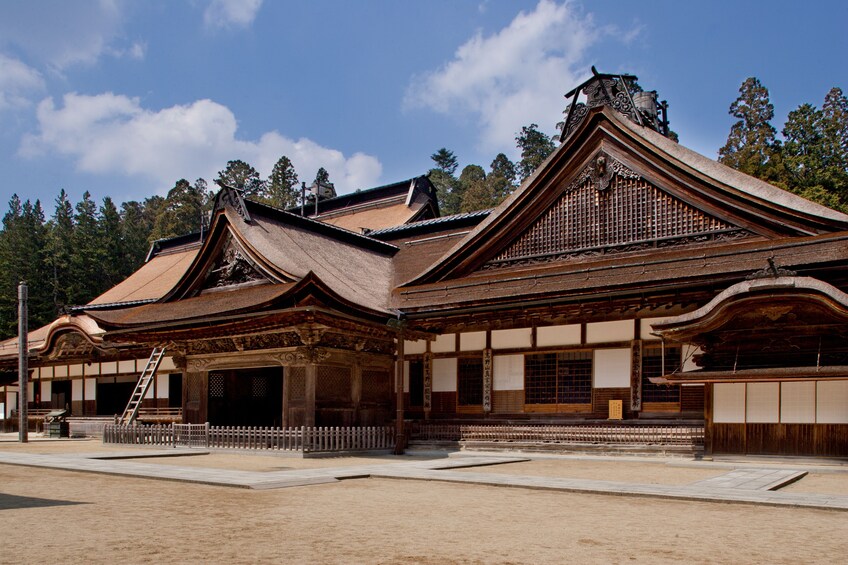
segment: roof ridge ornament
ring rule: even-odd
[[[774,256],[772,256],[767,258],[768,265],[762,269],[749,274],[746,278],[746,280],[753,280],[769,278],[788,277],[792,277],[797,276],[797,272],[792,270],[776,266],[774,260]]]
[[[592,107],[609,106],[638,124],[654,130],[667,137],[669,133],[667,114],[667,101],[657,102],[657,91],[644,91],[637,82],[638,76],[626,74],[600,74],[593,65],[591,69],[593,76],[566,94],[566,99],[572,99],[566,113],[566,120],[557,125],[563,130],[559,140],[563,141],[577,128]],[[585,96],[585,102],[577,102],[581,93]]]
[[[216,182],[221,188],[216,198],[213,210],[213,214],[220,209],[222,209],[227,205],[234,209],[245,222],[250,223],[252,221],[247,209],[245,201],[243,197],[243,190],[228,185],[222,181],[218,180]]]
[[[594,189],[600,192],[608,189],[613,177],[617,176],[624,179],[639,179],[640,175],[603,151],[600,151],[592,158],[590,162],[567,187],[565,192],[570,192],[579,188],[588,180],[590,180]]]

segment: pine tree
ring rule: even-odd
[[[779,146],[775,140],[776,130],[770,123],[774,116],[774,109],[769,99],[768,89],[763,86],[757,78],[751,77],[744,81],[739,90],[740,95],[730,106],[729,113],[738,120],[732,126],[725,145],[719,151],[719,161],[740,171],[764,180],[775,180],[779,174],[776,170],[779,163]]]
[[[203,208],[206,196],[203,192],[206,183],[196,183],[192,186],[186,179],[179,179],[169,192],[164,206],[156,218],[153,229],[150,236],[151,240],[168,238],[200,231],[200,225],[204,212]]]
[[[446,173],[451,176],[454,176],[458,166],[458,162],[454,152],[442,147],[429,157],[436,163],[436,168]]]
[[[140,267],[143,263],[149,249],[148,237],[153,229],[145,222],[143,205],[136,201],[130,201],[122,204],[121,209],[121,235],[123,243],[123,256],[121,260],[121,273],[123,277],[127,277]]]
[[[266,183],[267,189],[267,193],[261,201],[276,207],[285,209],[293,207],[297,205],[300,199],[300,192],[298,189],[298,176],[291,162],[288,157],[283,155],[276,163]]]
[[[74,305],[85,304],[109,287],[107,277],[104,271],[104,264],[106,260],[101,229],[101,225],[96,205],[92,199],[90,194],[87,190],[83,195],[82,200],[76,204],[75,225],[73,241],[73,251],[68,288],[69,302]]]
[[[834,87],[827,93],[822,109],[822,135],[824,148],[822,165],[824,182],[840,199],[844,205],[848,206],[848,100],[840,88]]]
[[[232,160],[227,163],[226,168],[218,173],[218,178],[215,180],[216,184],[223,185],[243,190],[246,197],[262,196],[265,189],[265,184],[261,179],[259,174],[252,166],[245,162],[240,160]]]
[[[67,286],[70,278],[70,266],[73,253],[72,247],[74,227],[74,210],[63,188],[57,198],[53,216],[48,224],[47,246],[46,255],[50,277],[50,284],[54,308],[59,311],[68,304]]]
[[[553,138],[539,131],[537,124],[533,123],[528,126],[524,126],[521,131],[515,138],[517,146],[521,151],[521,159],[517,165],[517,172],[519,177],[522,182],[536,170],[555,149]]]
[[[489,192],[492,194],[494,205],[497,205],[512,193],[516,187],[515,183],[517,174],[515,165],[504,153],[499,153],[495,158],[490,165],[490,172],[487,176],[486,181],[489,186]]]
[[[462,198],[459,208],[460,212],[470,212],[489,208],[495,205],[495,199],[489,190],[489,186],[486,182],[486,174],[482,167],[475,165],[468,165],[462,171],[459,178],[459,184],[461,188]]]
[[[106,196],[100,209],[100,232],[102,239],[102,246],[105,260],[103,267],[103,271],[105,278],[105,290],[121,282],[125,276],[122,268],[125,255],[120,214],[111,198]]]
[[[316,174],[313,184],[319,183],[322,184],[330,184],[329,173],[324,167],[320,167]]]

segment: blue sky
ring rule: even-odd
[[[229,159],[242,158],[267,175],[280,154],[290,156],[302,180],[311,181],[319,165],[325,167],[341,193],[424,174],[431,166],[429,155],[444,145],[456,153],[461,163],[487,166],[500,150],[515,158],[514,135],[530,121],[552,134],[566,104],[561,96],[588,75],[593,64],[602,72],[630,72],[669,102],[669,117],[683,144],[712,158],[724,142],[733,119],[726,112],[744,78],[756,75],[770,90],[779,130],[788,112],[807,101],[819,106],[830,86],[848,87],[848,2],[764,2],[503,1],[283,0],[74,0],[5,1],[0,9],[0,160],[3,180],[0,204],[4,211],[11,193],[42,201],[49,216],[61,187],[75,203],[87,189],[99,203],[107,195],[120,202],[166,193],[178,178],[211,180]]]

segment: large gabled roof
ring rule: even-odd
[[[633,123],[606,106],[592,109],[580,125],[525,182],[486,219],[427,269],[400,287],[410,287],[469,276],[513,242],[529,225],[541,217],[567,189],[600,155],[623,164],[629,172],[640,176],[684,205],[759,238],[772,239],[830,233],[848,230],[848,216],[812,202],[727,167],[689,150],[651,130]]]

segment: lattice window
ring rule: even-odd
[[[351,373],[350,368],[346,367],[328,366],[319,366],[318,370],[316,386],[316,400],[320,401],[335,400],[344,400],[349,401],[351,397]]]
[[[421,360],[413,360],[409,362],[409,402],[410,406],[423,407],[424,393],[424,386],[423,363]]]
[[[706,214],[671,196],[640,178],[625,178],[615,177],[608,190],[597,190],[590,179],[563,194],[552,207],[502,253],[489,263],[496,264],[534,257],[579,254],[594,254],[609,248],[620,247],[626,248],[669,238],[679,238],[732,230],[734,226]]]
[[[525,404],[555,404],[557,400],[557,356],[554,352],[550,354],[538,354],[525,356]]]
[[[457,370],[457,406],[482,406],[483,398],[483,363],[482,358],[459,358]]]
[[[362,393],[361,398],[362,402],[381,403],[387,402],[391,400],[392,388],[392,376],[390,372],[383,370],[362,370]]]
[[[675,385],[660,385],[651,383],[649,378],[661,376],[678,369],[681,361],[681,347],[665,347],[665,365],[663,369],[663,353],[661,348],[656,347],[646,348],[643,353],[642,364],[642,403],[680,403],[680,387]]]
[[[289,395],[290,401],[302,401],[305,397],[305,367],[288,367],[284,370],[286,371],[285,376],[289,381]]]
[[[209,381],[209,398],[225,398],[225,376],[223,373],[213,372],[208,375]]]
[[[265,397],[268,393],[268,385],[267,376],[263,375],[254,375],[251,377],[252,383],[252,396],[255,398],[261,398]]]
[[[557,354],[557,401],[561,404],[590,404],[592,400],[592,351],[576,351],[574,352],[565,352]]]

